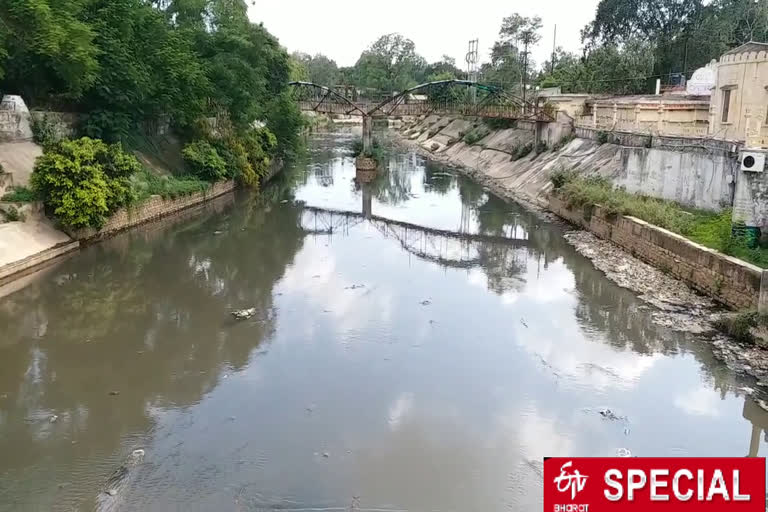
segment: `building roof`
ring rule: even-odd
[[[737,54],[753,52],[768,51],[768,43],[764,43],[760,42],[750,41],[730,50],[722,55],[733,55]]]

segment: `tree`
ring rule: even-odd
[[[481,70],[485,81],[500,83],[508,87],[514,84],[530,80],[533,75],[534,64],[529,57],[530,48],[539,42],[541,38],[540,32],[543,23],[539,16],[523,17],[516,13],[503,18],[499,33],[499,39],[494,44],[491,50],[491,63],[482,66]]]
[[[307,72],[308,80],[317,84],[331,87],[340,83],[340,73],[337,65],[335,61],[321,54],[316,54],[313,56],[303,53],[296,52],[291,56],[296,60],[301,63]]]
[[[416,84],[424,78],[424,72],[427,66],[425,60],[415,52],[414,42],[398,34],[393,33],[382,36],[378,39],[366,50],[362,53],[353,71],[354,83],[360,87],[374,89],[381,92],[390,93],[396,91],[401,91]]]
[[[433,81],[464,78],[465,73],[456,67],[456,63],[455,59],[447,55],[443,55],[439,61],[429,64],[425,70],[426,81],[429,82]]]

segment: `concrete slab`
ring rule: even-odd
[[[0,162],[5,172],[12,174],[13,185],[29,186],[29,179],[34,167],[35,159],[42,154],[42,147],[30,141],[18,141],[14,142],[4,142],[0,143]]]
[[[57,230],[47,221],[33,221],[29,222],[12,222],[0,224],[0,267],[23,259],[60,244],[72,241],[66,234]]]

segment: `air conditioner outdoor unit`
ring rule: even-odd
[[[741,170],[749,172],[763,172],[765,167],[766,154],[764,152],[754,151],[741,151]]]

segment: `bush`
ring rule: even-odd
[[[508,129],[517,127],[517,121],[513,119],[497,118],[484,118],[483,122],[485,126],[492,130],[497,130]]]
[[[8,222],[24,221],[25,217],[23,213],[19,212],[17,208],[12,206],[9,209],[2,212]]]
[[[750,311],[732,315],[722,315],[713,322],[715,328],[739,341],[750,344],[762,344],[753,334],[753,329],[768,327],[768,315],[760,314],[754,311]]]
[[[49,114],[44,114],[40,117],[33,117],[32,119],[31,128],[33,137],[33,141],[41,146],[45,147],[58,142],[60,138],[57,133],[55,121],[51,118]]]
[[[174,199],[200,192],[206,191],[210,186],[208,182],[192,176],[159,176],[146,169],[143,169],[131,177],[131,190],[134,201],[139,202],[143,201],[154,195],[158,195],[166,199]]]
[[[577,177],[575,171],[561,168],[552,173],[550,179],[553,184],[553,188],[557,190],[561,188],[568,182],[572,180]]]
[[[534,143],[530,142],[525,144],[519,145],[512,151],[511,156],[511,160],[515,161],[528,155],[533,151],[533,144]]]
[[[548,147],[548,146],[546,142],[542,140],[537,143],[535,148],[536,150],[536,154],[538,154],[547,151]]]
[[[62,141],[47,148],[42,156],[37,159],[31,178],[32,190],[43,200],[47,208],[67,227],[74,228],[102,226],[107,216],[118,208],[131,201],[130,176],[141,169],[139,162],[131,155],[124,153],[120,145],[107,145],[102,141],[85,137],[74,141]]]
[[[565,135],[561,137],[558,141],[553,147],[553,151],[558,151],[570,143],[576,137],[572,134],[568,134],[570,135]]]
[[[464,135],[463,140],[468,145],[473,145],[488,135],[489,131],[484,127],[478,127],[474,128]]]
[[[13,186],[0,199],[1,201],[14,202],[32,202],[38,200],[37,194],[32,190],[23,186]]]
[[[600,144],[604,144],[608,142],[609,140],[609,133],[601,130],[602,131],[598,131],[597,136],[597,142]]]
[[[209,182],[215,182],[224,178],[228,175],[226,162],[218,153],[214,147],[205,140],[198,140],[186,145],[182,151],[182,156],[185,162],[194,176]]]

